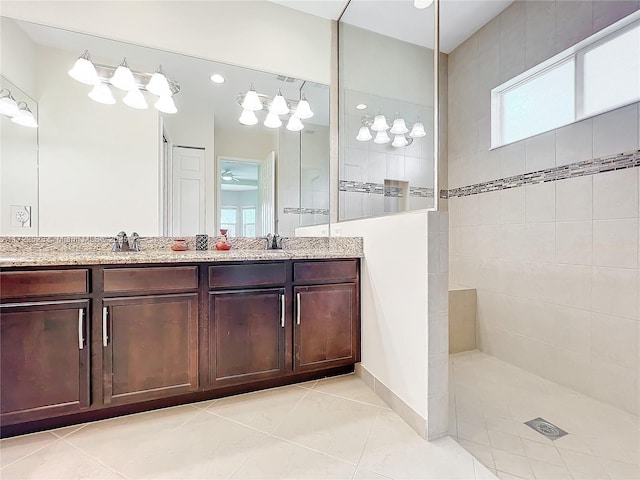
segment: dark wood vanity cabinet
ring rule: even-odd
[[[103,301],[103,391],[105,404],[114,404],[138,402],[195,391],[198,387],[198,293],[109,298]]]
[[[0,274],[0,368],[1,372],[0,435],[6,436],[259,389],[350,371],[360,355],[360,314],[359,259],[342,259],[146,265],[30,268],[5,269]]]
[[[40,301],[4,304],[0,306],[0,351],[2,360],[0,364],[0,378],[2,383],[0,391],[0,420],[2,424],[23,422],[77,412],[89,406],[89,350],[87,320],[89,316],[89,300],[73,300],[69,301]]]

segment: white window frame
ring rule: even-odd
[[[543,133],[628,105],[638,102],[640,98],[635,99],[609,106],[599,111],[583,115],[583,87],[584,83],[583,66],[583,58],[585,53],[613,39],[629,30],[640,26],[640,10],[639,10],[598,32],[584,40],[491,90],[491,150],[524,140]],[[520,139],[507,142],[503,142],[502,113],[502,98],[505,93],[534,78],[541,75],[573,58],[574,60],[574,88],[575,104],[574,120]]]

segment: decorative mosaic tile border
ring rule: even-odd
[[[286,207],[282,210],[284,214],[304,214],[325,215],[329,216],[329,209],[322,209],[291,207]]]
[[[440,190],[440,198],[446,199],[454,197],[461,197],[502,190],[523,186],[566,179],[624,169],[638,167],[640,166],[640,150],[637,151],[614,155],[578,162],[571,164],[504,178],[447,190]]]
[[[400,198],[404,197],[404,191],[401,187],[389,186],[385,186],[384,184],[364,182],[359,182],[344,180],[339,180],[339,191],[355,193],[360,193],[384,195],[386,197],[391,197]],[[427,187],[413,187],[409,186],[409,195],[412,197],[424,197],[433,198],[434,194],[433,188]]]

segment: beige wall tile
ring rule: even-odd
[[[551,222],[555,221],[556,213],[556,182],[547,182],[525,187],[526,223]]]
[[[606,220],[593,222],[593,264],[597,266],[627,268],[637,269],[638,265],[638,219],[622,219],[620,220]]]
[[[555,182],[556,186],[556,221],[565,221],[591,220],[593,207],[593,176],[585,176],[571,179],[562,180]]]
[[[605,362],[612,363],[616,365],[630,369],[635,369],[637,366],[637,328],[638,322],[634,320],[593,313],[592,317],[591,326],[591,330],[594,341],[592,343],[591,349],[593,358]]]
[[[592,301],[592,309],[594,312],[617,316],[634,319],[638,319],[638,271],[627,269],[599,267],[592,267],[593,282]]]
[[[563,264],[588,265],[592,265],[593,227],[592,221],[580,221],[578,222],[556,222],[556,259],[558,263]]]
[[[638,218],[638,169],[626,169],[623,170],[599,174],[593,176],[593,219],[599,219]]]

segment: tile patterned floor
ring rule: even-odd
[[[595,400],[477,351],[451,355],[450,382],[450,435],[500,478],[506,480],[523,478],[541,480],[576,479],[640,480],[640,421],[637,417]],[[568,432],[567,436],[552,441],[522,423],[538,417],[543,418]]]
[[[16,479],[144,478],[161,479],[355,479],[359,480],[410,479],[495,479],[494,475],[449,437],[430,443],[423,440],[392,411],[357,377],[349,375],[324,380],[189,405],[182,406],[3,440],[0,444],[0,476],[3,480]]]

